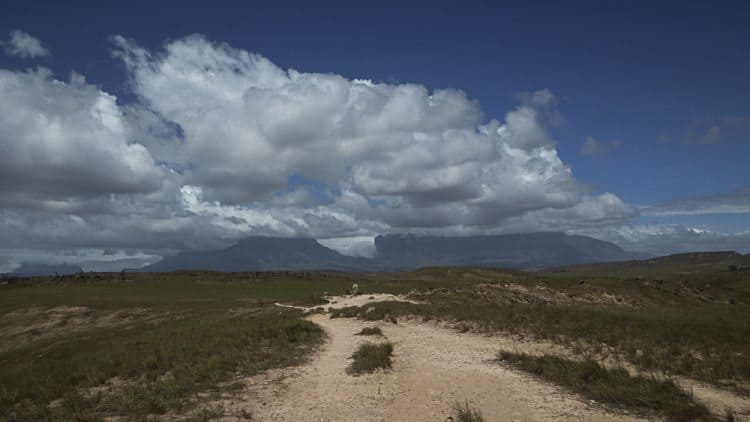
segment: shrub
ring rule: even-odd
[[[454,404],[455,420],[458,422],[484,422],[485,420],[481,413],[476,409],[472,408],[467,401],[463,403],[458,402]]]
[[[394,348],[391,342],[375,344],[370,342],[360,345],[357,351],[352,356],[353,361],[348,369],[350,374],[355,374],[370,373],[379,368],[389,368],[393,365],[391,358]]]
[[[369,336],[374,335],[382,336],[383,334],[382,330],[378,327],[365,327],[359,332],[354,335],[365,335]]]

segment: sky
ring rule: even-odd
[[[345,254],[372,255],[374,235],[405,232],[456,236],[555,230],[591,236],[654,255],[700,250],[750,250],[750,27],[745,23],[750,7],[744,2],[502,2],[298,2],[105,2],[4,2],[0,28],[0,272],[12,270],[25,262],[73,263],[91,271],[138,267],[182,250],[219,248],[249,235],[313,237]]]

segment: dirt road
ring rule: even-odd
[[[401,320],[396,324],[379,321],[374,323],[353,319],[330,319],[327,314],[316,314],[307,318],[324,328],[328,336],[326,342],[307,364],[297,367],[269,371],[261,375],[243,380],[246,387],[239,395],[235,394],[213,403],[223,405],[227,421],[238,415],[252,413],[253,420],[268,421],[446,421],[452,415],[454,403],[467,401],[490,421],[548,421],[552,420],[603,421],[644,420],[621,411],[613,411],[522,372],[508,369],[491,361],[499,350],[516,350],[529,353],[560,352],[559,346],[531,341],[526,342],[506,336],[486,336],[456,331],[416,320]],[[395,343],[393,369],[361,376],[349,376],[346,371],[351,355],[362,341],[387,341]],[[700,391],[718,407],[727,403],[744,408],[746,404],[741,397],[709,387],[709,391]],[[373,298],[363,295],[346,298],[334,298],[333,308],[365,304],[370,301],[405,300],[392,295],[377,295]],[[365,326],[379,326],[386,337],[365,337],[354,335]]]

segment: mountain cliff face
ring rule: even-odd
[[[460,265],[467,266],[485,266],[515,268],[534,268],[575,263],[590,263],[633,259],[643,255],[626,252],[614,244],[588,237],[552,232],[483,236],[451,237],[400,235],[377,236],[375,240],[376,252],[376,259],[390,267],[401,268],[410,268],[439,265],[444,266]]]
[[[182,253],[163,260],[140,270],[157,272],[184,269],[200,269],[222,271],[305,270],[325,269],[338,270],[405,270],[428,266],[484,266],[526,269],[580,263],[591,263],[635,259],[643,256],[626,252],[614,244],[583,236],[573,236],[560,233],[532,233],[522,234],[487,236],[451,237],[400,235],[377,236],[375,240],[376,254],[373,259],[345,256],[320,244],[315,239],[252,237],[245,239],[233,246],[220,250]]]

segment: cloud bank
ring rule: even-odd
[[[546,89],[517,96],[519,104],[501,117],[485,117],[478,102],[457,89],[430,89],[418,84],[395,84],[280,68],[265,57],[197,36],[170,41],[159,51],[150,51],[119,35],[112,38],[114,57],[125,65],[135,101],[123,103],[76,73],[62,81],[43,68],[24,72],[0,70],[0,238],[9,239],[0,249],[0,263],[8,267],[18,255],[60,257],[60,249],[74,251],[63,256],[69,263],[84,262],[84,269],[111,269],[118,263],[152,262],[154,257],[184,249],[207,249],[222,246],[249,235],[314,237],[337,249],[362,256],[372,253],[370,240],[376,234],[394,232],[464,235],[548,230],[593,231],[628,223],[639,212],[612,193],[596,193],[574,178],[571,168],[561,161],[548,128],[562,120],[554,94]]]
[[[750,186],[744,186],[729,192],[702,196],[671,201],[655,205],[641,210],[643,215],[652,216],[691,215],[720,214],[737,214],[750,213]]]
[[[467,98],[463,92],[451,89],[431,91],[417,84],[386,84],[363,80],[349,80],[334,74],[316,74],[280,69],[264,57],[194,36],[167,44],[164,52],[154,54],[121,37],[114,37],[115,55],[123,60],[130,72],[133,89],[145,106],[182,128],[184,139],[167,155],[156,158],[190,170],[184,173],[184,183],[199,187],[202,199],[230,206],[271,200],[287,192],[292,177],[299,176],[327,187],[331,192],[318,199],[328,203],[327,207],[340,208],[359,219],[364,219],[396,228],[439,228],[455,226],[493,228],[514,217],[541,210],[566,210],[585,202],[592,207],[613,207],[609,196],[591,196],[559,158],[544,124],[554,105],[554,96],[546,90],[531,94],[501,120],[484,120],[479,104]],[[620,202],[621,217],[632,216],[633,210]]]
[[[750,252],[750,232],[730,233],[724,233],[678,224],[629,224],[596,230],[592,232],[583,230],[580,234],[586,234],[615,243],[626,249],[650,253],[654,255],[664,255],[668,253],[676,253],[702,251],[735,251],[746,254]]]

